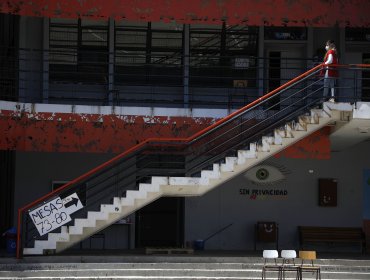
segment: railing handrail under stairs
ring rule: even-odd
[[[159,176],[158,173],[164,173],[168,176],[182,174],[196,176],[200,170],[209,168],[213,163],[222,161],[224,157],[236,152],[238,148],[243,147],[247,144],[257,140],[262,134],[271,133],[272,129],[283,125],[287,121],[294,121],[294,119],[322,101],[323,77],[318,74],[324,65],[320,64],[306,72],[211,125],[187,138],[150,138],[142,142],[57,189],[30,203],[18,210],[17,258],[20,258],[23,253],[22,249],[31,242],[40,237],[35,226],[27,213],[52,200],[58,195],[65,197],[75,192],[84,200],[83,196],[89,195],[89,205],[85,204],[82,209],[73,214],[74,219],[80,217],[108,200],[129,190],[136,189],[138,182],[144,182],[153,176]],[[346,68],[370,68],[370,65],[336,65],[337,69]],[[159,157],[169,155],[179,161],[173,162],[172,157],[169,162],[164,161]],[[53,229],[49,232],[58,231]]]

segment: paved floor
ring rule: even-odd
[[[53,263],[54,262],[74,262],[78,263],[83,262],[143,262],[156,260],[169,262],[182,260],[183,261],[201,260],[204,261],[213,261],[215,257],[220,259],[225,258],[257,258],[262,257],[262,251],[241,251],[212,250],[194,251],[194,254],[175,254],[171,255],[167,254],[162,254],[146,255],[144,249],[135,249],[131,250],[96,250],[72,251],[70,250],[62,254],[46,256],[26,256],[18,261],[14,256],[7,254],[5,250],[0,250],[0,263],[16,263],[23,262],[27,263],[32,262],[38,263],[45,262]],[[370,260],[370,253],[354,253],[332,252],[317,252],[317,259],[333,259]]]

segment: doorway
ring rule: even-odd
[[[15,178],[15,171],[16,151],[0,151],[0,207],[0,233],[2,234],[11,227],[15,226],[14,222],[14,200]],[[0,248],[5,248],[5,239],[0,237]]]
[[[135,244],[135,248],[154,247],[182,247],[184,240],[184,198],[174,197],[166,197],[158,200],[137,211],[136,215]]]
[[[278,45],[266,45],[265,62],[265,93],[271,91],[303,73],[306,71],[307,66],[304,54],[305,47],[294,44],[288,45]]]
[[[264,69],[265,69],[264,90],[265,94],[279,87],[289,81],[305,72],[307,67],[306,61],[304,58],[305,47],[301,45],[289,43],[285,44],[267,44],[266,47]],[[271,109],[279,110],[280,106],[280,95],[271,99],[268,103],[268,108]]]

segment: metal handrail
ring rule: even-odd
[[[321,69],[322,65],[319,65],[314,68],[288,82],[276,89],[270,92],[236,111],[221,119],[220,120],[187,138],[149,138],[143,141],[117,156],[103,164],[82,175],[74,180],[68,183],[57,190],[56,190],[21,208],[21,211],[31,207],[40,202],[63,190],[74,183],[85,178],[91,174],[99,170],[113,162],[121,158],[130,153],[139,149],[146,144],[152,142],[191,142],[198,139],[198,137],[203,136],[209,133],[216,127],[231,120],[252,107],[261,102],[268,99],[275,94],[297,82],[299,80],[315,72],[319,69]]]
[[[47,194],[23,207],[18,210],[17,257],[21,257],[21,235],[23,231],[22,224],[22,215],[28,210],[60,193],[68,190],[78,183],[83,181],[91,176],[94,176],[111,166],[112,168],[115,163],[119,164],[119,160],[144,150],[144,148],[150,148],[150,144],[154,148],[163,147],[170,152],[172,147],[179,146],[183,147],[188,146],[197,142],[220,129],[233,122],[258,106],[264,105],[275,97],[283,94],[299,83],[308,81],[308,79],[314,77],[319,72],[323,65],[321,64],[295,78],[283,85],[231,114],[208,127],[186,138],[150,138],[129,149],[117,156],[82,175],[58,189]],[[278,118],[281,112],[285,110],[283,118],[291,117],[297,113],[294,111],[290,112],[285,108],[277,112],[274,116]],[[199,163],[195,162],[190,169],[196,171],[199,167],[209,163],[210,160]],[[349,66],[339,65],[335,67],[342,67],[346,68],[351,67],[370,68],[370,65],[353,65]],[[270,129],[272,125],[279,125],[282,120],[277,121],[264,127],[263,130]],[[254,132],[254,129],[259,129],[258,125],[253,125],[246,130]],[[241,119],[236,129],[243,128],[244,120]],[[295,105],[301,100],[292,100],[290,104]],[[297,92],[301,94],[304,91],[309,87],[304,87]],[[312,106],[317,103],[316,99],[307,106]],[[218,144],[207,152],[217,149],[220,145]],[[233,140],[241,135],[237,134],[233,136]],[[234,125],[229,131],[235,130]],[[224,133],[217,137],[219,138],[224,135]],[[210,158],[215,160],[215,155]],[[245,139],[251,139],[252,135]],[[200,142],[202,148],[205,145]],[[223,153],[225,153],[230,150],[224,150]],[[295,93],[287,96],[294,96]],[[287,97],[281,101],[286,101]]]
[[[40,49],[12,48],[17,54],[12,58],[14,65],[6,64],[3,68],[4,75],[0,79],[0,89],[3,93],[3,98],[28,103],[46,103],[88,105],[153,106],[159,106],[187,108],[202,108],[233,109],[238,108],[260,96],[262,92],[269,91],[260,87],[272,88],[268,81],[276,80],[280,86],[280,79],[276,77],[265,77],[261,74],[262,64],[268,61],[269,57],[259,57],[248,55],[235,54],[214,56],[206,55],[199,57],[195,55],[181,55],[177,57],[179,64],[171,65],[168,62],[157,64],[150,60],[149,54],[138,54],[132,53],[126,54],[101,50],[91,51],[76,49]],[[288,61],[287,65],[282,66],[286,73],[292,71],[300,73],[305,71],[313,59],[300,58],[283,58],[283,61]],[[248,58],[251,64],[243,68],[234,67],[234,58]],[[165,53],[151,54],[154,61],[167,56]],[[241,86],[236,84],[236,80],[242,80],[246,83]],[[197,65],[199,60],[205,60],[205,65]],[[282,81],[294,76],[282,77]],[[143,58],[136,60],[135,55]],[[0,45],[0,52],[4,49]],[[89,59],[91,53],[93,58]],[[113,89],[116,93],[112,94]]]

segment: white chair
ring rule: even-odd
[[[297,254],[295,250],[282,250],[280,255],[283,260],[282,269],[282,279],[285,279],[285,272],[290,272],[288,271],[295,272],[295,278],[298,279],[299,279],[300,275],[299,266],[295,265],[295,259],[297,258]]]
[[[263,250],[264,266],[263,264],[262,273],[262,279],[266,279],[266,273],[267,271],[276,272],[278,273],[278,278],[276,279],[282,279],[282,266],[277,264],[277,259],[279,256],[278,251],[276,250]],[[275,263],[271,264],[271,262],[273,259]]]
[[[295,259],[297,258],[297,254],[295,250],[281,250],[281,256],[283,260],[283,262],[288,262],[288,264],[291,260],[292,261],[294,265],[295,263]]]

